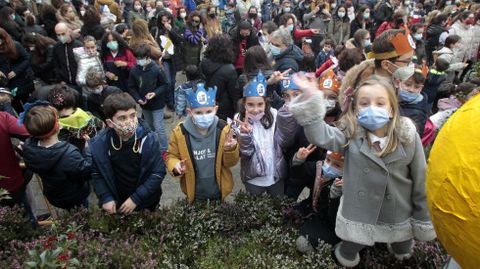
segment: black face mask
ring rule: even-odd
[[[240,35],[241,39],[244,40],[248,38],[248,36]]]
[[[249,17],[252,18],[256,18],[257,17],[257,13],[249,13]]]
[[[215,18],[216,16],[216,14],[212,13],[213,14],[208,14],[210,18]]]

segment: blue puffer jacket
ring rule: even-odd
[[[288,47],[281,53],[278,55],[274,56],[275,64],[273,69],[277,71],[281,71],[282,72],[290,68],[291,69],[291,73],[294,73],[299,71],[299,65],[301,61],[302,61],[304,57],[303,53],[301,49],[295,45],[294,46],[293,44]]]
[[[141,140],[140,149],[141,154],[140,173],[138,179],[138,185],[136,190],[130,197],[137,206],[137,209],[148,208],[155,204],[158,204],[162,193],[161,185],[166,173],[165,166],[160,149],[160,145],[157,135],[146,127],[143,122],[139,120],[139,126],[137,129],[137,137]],[[98,196],[100,206],[107,202],[114,201],[118,202],[119,198],[116,189],[116,180],[110,160],[109,153],[110,138],[113,134],[114,130],[110,128],[106,128],[99,134],[91,140],[88,148],[92,158],[92,179],[96,195]]]

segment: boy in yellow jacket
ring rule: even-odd
[[[167,169],[169,173],[176,177],[180,177],[181,190],[187,195],[187,199],[191,203],[196,200],[224,200],[227,195],[231,193],[233,186],[233,178],[230,169],[239,161],[239,148],[230,125],[216,116],[218,107],[215,103],[216,89],[205,89],[202,83],[196,85],[196,91],[191,90],[187,91],[186,95],[189,107],[187,111],[188,115],[183,122],[174,128],[170,137],[166,159]]]

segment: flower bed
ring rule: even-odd
[[[321,244],[315,252],[305,255],[296,251],[295,246],[300,219],[287,213],[292,205],[292,201],[275,199],[264,197],[257,198],[241,193],[236,196],[234,203],[204,203],[190,206],[183,202],[178,202],[171,207],[154,212],[139,212],[129,216],[107,215],[97,210],[92,211],[80,210],[72,212],[58,220],[53,226],[36,230],[30,229],[28,218],[21,218],[23,213],[17,208],[12,209],[0,208],[0,268],[207,268],[339,268],[332,259],[330,246]],[[437,242],[416,244],[414,257],[404,262],[397,262],[382,245],[363,251],[361,268],[438,268],[444,263],[446,256]]]

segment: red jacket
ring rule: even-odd
[[[0,180],[0,188],[7,189],[10,193],[14,193],[18,191],[22,185],[24,181],[21,169],[19,165],[19,161],[15,154],[11,141],[11,136],[22,138],[26,138],[30,136],[28,132],[23,125],[19,126],[15,117],[5,112],[0,112],[0,148],[2,152],[2,157],[0,163],[0,176],[6,177]]]
[[[301,30],[299,29],[295,29],[293,35],[295,40],[298,40],[304,37],[310,37],[314,35],[314,31],[313,33],[312,29]]]
[[[322,73],[332,66],[334,64],[331,58],[329,58],[326,62],[321,65],[316,71],[315,74],[316,77],[320,77]]]
[[[125,53],[121,54],[122,53],[118,53],[114,59],[111,53],[107,53],[105,56],[104,61],[105,64],[110,63],[114,64],[114,61],[123,61],[127,62],[127,69],[129,69],[133,68],[136,64],[136,59],[131,50],[129,49],[125,49]]]

